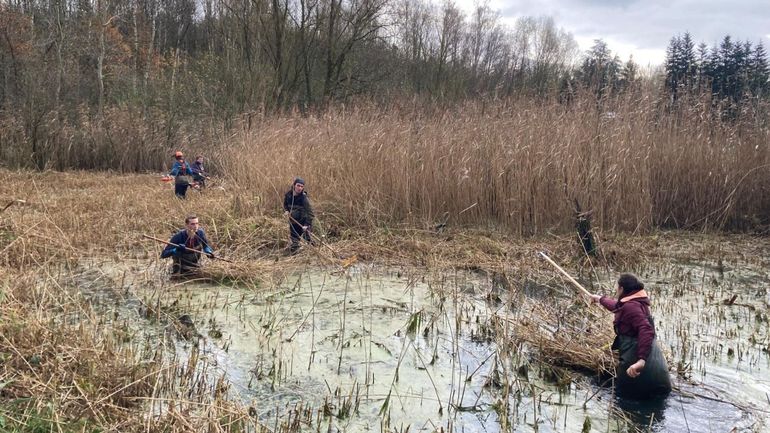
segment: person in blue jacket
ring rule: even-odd
[[[204,253],[211,259],[215,258],[214,254],[206,237],[204,231],[200,227],[198,217],[192,213],[185,218],[185,229],[180,231],[171,237],[169,243],[174,245],[167,245],[161,254],[161,258],[165,258],[172,257],[173,261],[172,270],[172,275],[187,275],[194,274],[200,267],[200,250]]]
[[[185,161],[183,153],[180,151],[176,151],[175,156],[176,160],[169,174],[171,176],[175,179],[175,196],[182,199],[186,198],[187,189],[191,186],[191,177],[194,174],[191,166]]]

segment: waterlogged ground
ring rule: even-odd
[[[766,431],[770,417],[770,327],[769,323],[770,291],[770,246],[761,238],[750,247],[720,243],[715,257],[690,257],[699,248],[696,244],[679,252],[673,251],[670,257],[637,270],[649,284],[659,339],[671,355],[672,369],[678,372],[676,383],[681,389],[666,401],[659,421],[655,425],[656,431],[727,431],[731,430]],[[716,400],[734,402],[735,406],[731,408]]]
[[[134,263],[92,264],[121,287],[119,297],[91,288],[87,293],[131,318],[134,331],[159,338],[169,338],[167,321],[146,319],[148,309],[172,317],[190,316],[200,337],[169,339],[176,362],[188,365],[192,355],[203,374],[229,382],[229,394],[252,408],[252,415],[276,431],[453,431],[478,432],[523,431],[688,431],[696,432],[765,431],[770,410],[770,340],[768,336],[768,248],[763,246],[752,252],[720,251],[718,260],[698,256],[686,247],[636,270],[649,285],[659,340],[670,356],[676,391],[667,399],[643,405],[615,399],[610,389],[598,387],[594,379],[573,371],[570,379],[556,378],[534,360],[531,347],[503,348],[488,326],[493,315],[505,314],[498,305],[486,302],[493,285],[490,278],[479,274],[458,273],[438,275],[415,271],[354,267],[345,275],[335,275],[316,269],[301,270],[273,287],[245,288],[190,282],[182,284],[165,281],[163,265]],[[611,270],[597,280],[611,286]],[[133,277],[124,278],[126,268]]]
[[[247,293],[241,289],[190,283],[176,289],[144,293],[146,303],[168,305],[195,318],[198,330],[204,337],[201,352],[233,382],[232,392],[252,407],[267,426],[279,425],[306,408],[311,414],[302,428],[327,430],[331,422],[332,431],[438,431],[501,431],[502,416],[513,429],[534,429],[535,419],[541,431],[580,431],[586,417],[595,418],[594,425],[606,424],[606,403],[594,399],[584,410],[581,405],[594,391],[589,385],[560,387],[538,379],[538,366],[517,358],[510,384],[508,414],[503,407],[502,361],[487,327],[494,310],[487,306],[482,294],[489,289],[488,281],[463,274],[440,279],[397,272],[387,272],[361,267],[352,269],[346,278],[313,271],[296,274],[279,287]]]

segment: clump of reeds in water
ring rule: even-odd
[[[291,266],[291,262],[276,263],[273,261],[253,260],[230,263],[213,260],[209,261],[194,274],[193,278],[204,280],[220,284],[239,284],[248,287],[257,287],[267,283],[274,283],[282,281],[286,273]]]
[[[607,314],[595,305],[589,305],[569,288],[565,286],[549,284],[539,284],[527,279],[520,284],[502,272],[493,279],[493,292],[498,292],[492,298],[498,302],[505,302],[510,308],[501,310],[492,318],[498,340],[502,338],[505,346],[514,347],[526,346],[529,352],[548,365],[560,366],[599,374],[614,373],[615,361],[610,345],[614,338],[611,315]],[[540,270],[532,269],[535,280],[545,279]],[[500,288],[507,292],[502,294]]]

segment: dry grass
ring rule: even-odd
[[[420,265],[441,268],[456,267],[497,269],[519,261],[530,262],[538,250],[547,249],[562,259],[577,260],[581,256],[576,242],[570,234],[545,236],[525,242],[510,233],[485,230],[471,230],[455,227],[439,230],[414,228],[404,224],[379,227],[336,227],[337,216],[320,204],[316,205],[319,222],[316,230],[318,247],[305,246],[307,253],[290,260],[284,259],[284,249],[288,244],[288,226],[281,216],[281,197],[261,198],[230,183],[221,183],[201,193],[190,191],[187,201],[175,199],[170,185],[164,184],[154,175],[122,175],[79,172],[33,174],[29,172],[0,171],[0,183],[5,187],[0,194],[0,203],[17,201],[5,210],[0,225],[0,236],[3,240],[1,263],[13,268],[36,267],[45,263],[91,256],[119,259],[129,257],[152,258],[159,254],[164,245],[141,238],[144,233],[165,239],[182,228],[185,214],[197,213],[209,238],[222,256],[237,261],[236,265],[221,265],[238,276],[245,273],[264,274],[287,263],[305,263],[309,260],[328,265],[356,255],[361,261]],[[618,263],[635,259],[633,254],[624,252],[621,239],[621,246],[608,241],[603,247],[608,261]]]

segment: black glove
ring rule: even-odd
[[[181,245],[177,245],[176,249],[179,254],[183,254],[187,252],[187,248],[183,245],[179,244]]]

